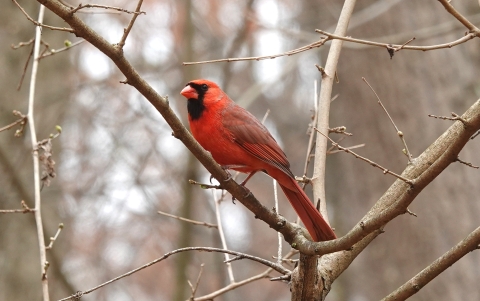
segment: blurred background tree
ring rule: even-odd
[[[58,223],[63,222],[65,227],[54,247],[48,254],[51,298],[55,300],[99,284],[177,248],[185,246],[221,246],[218,231],[185,223],[156,214],[158,210],[202,221],[215,222],[215,207],[211,192],[188,184],[188,178],[207,183],[209,175],[171,134],[171,130],[158,113],[131,87],[119,83],[123,78],[111,61],[87,42],[68,51],[41,60],[37,89],[36,118],[39,140],[48,137],[59,123],[63,128],[62,136],[54,140],[54,158],[57,163],[57,177],[42,192],[46,238],[55,235]],[[239,1],[160,1],[144,1],[142,9],[148,13],[139,17],[125,45],[125,54],[142,76],[162,95],[169,94],[172,108],[186,120],[186,104],[178,92],[190,79],[207,78],[220,84],[234,100],[260,118],[270,109],[266,124],[287,153],[294,173],[300,176],[303,171],[308,138],[306,133],[313,109],[313,82],[321,77],[314,64],[324,65],[328,46],[294,56],[261,61],[183,66],[181,62],[274,54],[296,48],[319,39],[316,28],[333,31],[342,3],[330,0],[314,1],[273,0]],[[402,146],[389,122],[361,77],[368,79],[405,135],[413,156],[420,153],[449,126],[449,122],[428,118],[426,114],[445,115],[464,112],[480,95],[480,60],[479,43],[477,39],[453,48],[427,52],[399,51],[391,60],[386,50],[345,43],[338,70],[339,83],[333,88],[338,97],[332,105],[330,126],[345,125],[354,136],[343,141],[344,146],[366,143],[359,153],[394,171],[402,171],[407,161],[401,152]],[[426,189],[410,207],[419,217],[403,216],[393,221],[334,284],[329,300],[369,300],[381,298],[409,279],[478,226],[480,185],[478,171],[455,163]],[[401,44],[415,35],[418,46],[445,43],[461,36],[465,29],[436,2],[387,0],[367,0],[358,3],[347,34],[375,41]],[[186,280],[195,281],[201,263],[206,263],[197,295],[207,294],[229,283],[221,254],[183,253],[86,296],[81,300],[186,300],[191,294]],[[331,222],[339,236],[345,234],[367,211],[395,179],[341,152],[327,158],[327,196]],[[39,300],[41,292],[38,274],[38,254],[33,215],[0,214],[0,300]],[[10,45],[31,40],[35,28],[11,2],[0,9],[0,67],[3,100],[0,104],[0,127],[13,121],[12,109],[26,112],[27,79],[17,92],[31,45],[13,51]],[[26,136],[16,139],[11,131],[0,133],[0,209],[18,208],[21,200],[33,207],[31,150]],[[277,234],[255,218],[241,204],[233,205],[227,198],[220,206],[229,248],[266,258],[276,254]],[[465,257],[414,296],[412,300],[478,300],[479,254],[473,253]],[[289,286],[283,283],[260,280],[221,296],[217,300],[290,300]],[[119,40],[130,15],[85,10],[81,18],[112,43]],[[259,174],[248,186],[260,200],[272,208],[273,190],[270,178]],[[238,261],[233,263],[234,278],[241,280],[265,269],[255,263]],[[76,41],[72,34],[44,30],[43,40],[53,48],[62,48],[66,39]],[[480,23],[480,8],[476,2],[463,0],[454,3],[473,23]],[[479,142],[475,140],[460,154],[464,160],[478,164]],[[134,10],[135,2],[118,0],[97,3]],[[293,210],[282,200],[279,211],[291,221],[295,218]],[[38,3],[20,3],[32,17],[37,15]],[[47,12],[46,24],[66,26],[61,20]]]

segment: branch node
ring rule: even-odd
[[[47,261],[45,261],[44,268],[44,272],[42,274],[42,280],[48,279],[47,278],[47,271],[50,265],[51,264]]]
[[[394,59],[393,58],[395,51],[395,47],[394,49],[392,44],[388,44],[386,47],[388,52],[390,56],[390,59]]]
[[[330,133],[345,134],[343,135],[349,136],[353,136],[353,134],[351,133],[346,132],[346,127],[344,126],[338,126],[340,127],[329,128],[328,131]]]
[[[322,78],[326,77],[327,75],[324,68],[320,66],[317,64],[315,64],[315,66],[321,74]]]

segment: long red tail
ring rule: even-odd
[[[289,178],[296,189],[296,191],[290,189],[280,183],[279,184],[287,198],[307,229],[314,241],[323,241],[335,239],[336,235],[319,212],[314,206],[308,197],[295,180],[291,178]]]

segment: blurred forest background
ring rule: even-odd
[[[62,125],[63,133],[52,143],[57,176],[42,192],[45,239],[55,234],[59,223],[66,225],[52,249],[48,251],[51,300],[63,298],[79,290],[85,290],[148,262],[174,249],[187,246],[221,246],[217,230],[189,224],[157,214],[157,210],[215,224],[215,206],[211,192],[188,184],[188,178],[208,183],[209,175],[181,143],[171,136],[171,131],[156,110],[131,87],[118,83],[124,78],[106,57],[86,42],[68,51],[41,60],[37,87],[35,112],[39,141],[55,131],[55,125]],[[188,81],[197,78],[207,78],[216,82],[238,103],[261,118],[270,110],[266,124],[284,149],[297,176],[303,173],[314,96],[313,83],[321,77],[314,64],[324,65],[329,45],[297,55],[270,60],[183,66],[182,62],[280,53],[319,40],[316,28],[333,32],[343,2],[334,0],[304,1],[285,0],[202,1],[145,0],[141,9],[147,13],[138,17],[125,47],[126,56],[144,78],[162,95],[169,95],[171,107],[186,121],[186,102],[178,93]],[[344,146],[366,143],[357,152],[396,172],[402,171],[406,165],[403,147],[388,119],[361,78],[365,77],[373,86],[406,138],[411,152],[416,157],[452,123],[430,118],[426,114],[449,115],[451,111],[461,114],[480,97],[480,41],[475,39],[453,48],[426,52],[402,50],[391,59],[385,49],[344,43],[338,70],[339,83],[335,84],[330,127],[343,125],[355,135],[342,141]],[[454,163],[420,195],[410,208],[418,217],[405,215],[394,220],[335,283],[328,300],[364,301],[380,299],[405,282],[479,226],[480,206],[480,171]],[[430,45],[449,42],[462,36],[466,30],[437,1],[359,0],[347,34],[353,37],[400,45],[415,36],[414,45]],[[229,283],[222,254],[190,252],[172,256],[167,260],[85,296],[81,300],[186,300],[191,294],[186,280],[195,281],[202,262],[205,266],[197,296],[213,292]],[[367,211],[396,179],[343,152],[327,158],[327,193],[330,221],[339,236],[345,234]],[[41,300],[38,246],[33,214],[2,214],[0,218],[0,300]],[[0,11],[0,127],[16,120],[13,109],[26,113],[29,71],[21,88],[17,90],[31,46],[13,50],[10,45],[31,40],[35,28],[12,2],[4,2]],[[21,199],[34,208],[31,146],[28,134],[17,139],[11,130],[0,133],[0,209],[20,208]],[[220,206],[229,248],[269,259],[276,254],[277,234],[238,203],[234,206],[228,196]],[[466,256],[419,292],[411,300],[480,300],[480,254],[475,252]],[[215,300],[290,300],[289,285],[262,279],[221,296]],[[80,15],[87,23],[113,43],[118,41],[132,16],[96,10]],[[273,207],[273,188],[271,178],[258,175],[247,185],[267,207]],[[235,261],[233,267],[235,279],[239,281],[263,271],[264,267],[255,262]],[[453,5],[478,26],[480,22],[480,9],[478,1],[458,0]],[[43,29],[43,40],[53,48],[62,48],[65,40],[78,41],[71,34]],[[480,165],[480,138],[469,142],[461,154],[463,160]],[[134,10],[137,1],[97,1],[97,3]],[[34,19],[40,6],[33,1],[19,2]],[[290,220],[295,220],[294,212],[282,198],[279,211]],[[66,25],[48,11],[44,23],[59,26]]]

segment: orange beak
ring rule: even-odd
[[[184,87],[180,93],[182,95],[186,98],[189,99],[196,99],[198,98],[198,94],[196,90],[189,85],[188,84],[185,88]]]

